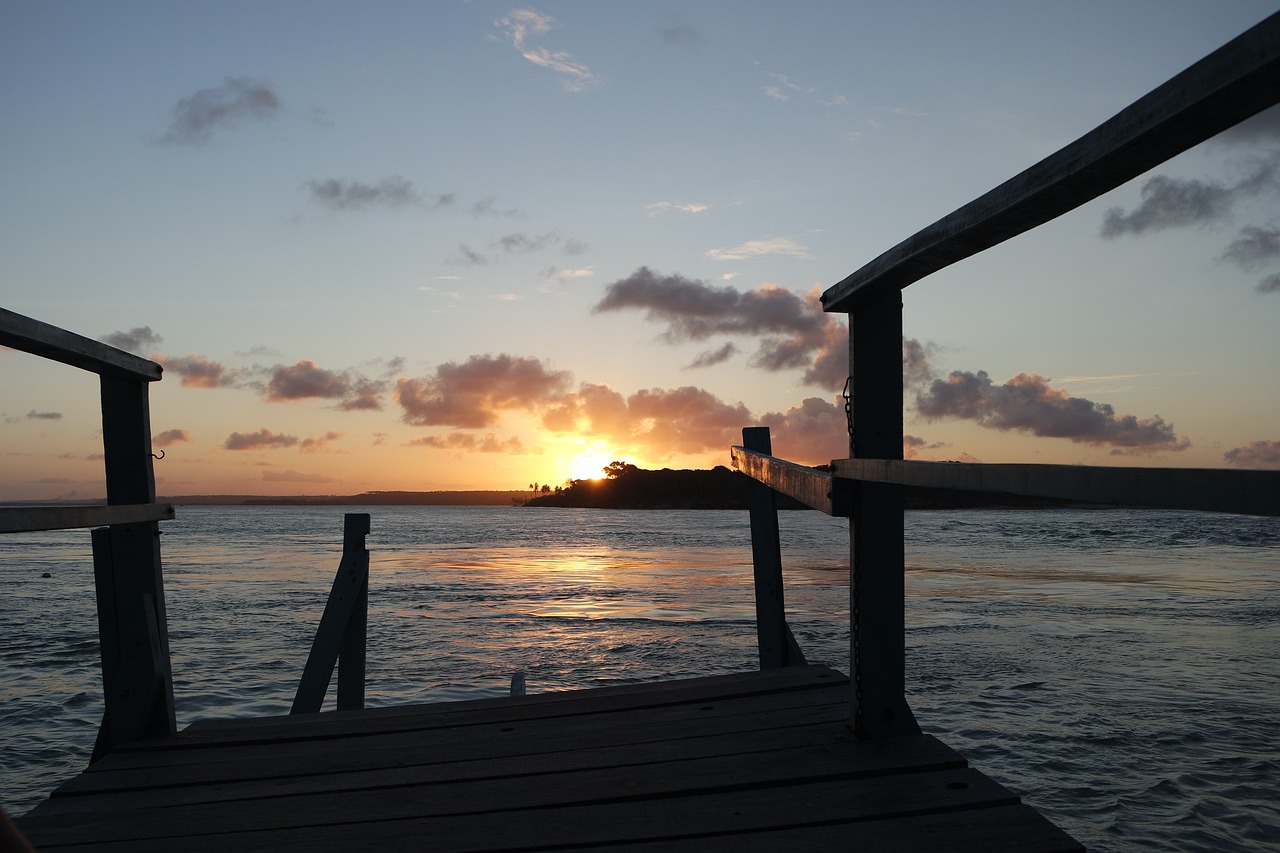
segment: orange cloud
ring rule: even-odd
[[[274,433],[265,428],[253,433],[243,433],[233,432],[225,441],[224,448],[228,450],[250,450],[296,446],[300,440],[294,436]]]
[[[1244,446],[1235,448],[1226,452],[1223,458],[1230,464],[1241,468],[1260,469],[1280,469],[1280,441],[1258,440]]]
[[[179,443],[192,441],[191,435],[184,429],[170,429],[153,436],[152,443],[154,447],[167,447]]]
[[[432,376],[425,378],[402,378],[396,383],[394,397],[403,410],[402,418],[406,423],[425,426],[445,425],[463,428],[482,428],[494,425],[504,410],[536,410],[562,394],[571,380],[569,372],[551,370],[538,358],[501,355],[473,355],[464,363],[451,362],[440,365]]]

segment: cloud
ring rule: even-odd
[[[1276,192],[1280,187],[1277,175],[1280,168],[1280,151],[1273,151],[1266,155],[1251,159],[1243,177],[1233,184],[1156,175],[1145,182],[1140,191],[1142,202],[1130,212],[1114,206],[1104,216],[1100,236],[1111,239],[1127,234],[1138,235],[1153,231],[1176,227],[1203,226],[1218,223],[1229,216],[1237,202],[1249,197]]]
[[[40,412],[32,409],[26,416],[27,419],[34,420],[59,420],[63,418],[62,412]]]
[[[107,334],[99,338],[102,342],[119,349],[139,355],[158,346],[164,340],[148,326],[134,328],[128,331],[120,331]]]
[[[686,25],[660,28],[659,35],[664,43],[670,45],[691,45],[700,43],[705,40],[697,31]]]
[[[318,436],[312,436],[302,440],[300,448],[303,452],[318,452],[324,450],[332,443],[339,440],[344,437],[344,433],[335,431],[330,431]]]
[[[1258,469],[1280,469],[1280,441],[1258,440],[1244,446],[1227,451],[1224,455],[1224,460],[1230,464],[1241,468]]]
[[[228,450],[251,450],[290,447],[297,445],[299,441],[298,437],[281,434],[277,434],[265,428],[253,433],[245,433],[233,432],[225,441],[224,448]]]
[[[692,203],[680,202],[659,201],[646,205],[647,216],[651,218],[667,213],[677,213],[695,215],[703,213],[712,208],[710,204],[696,202]]]
[[[368,209],[376,206],[394,208],[409,206],[429,206],[435,208],[451,205],[457,200],[454,193],[435,195],[416,190],[412,182],[398,175],[392,175],[375,184],[336,179],[310,180],[304,183],[314,201],[333,210],[339,211]]]
[[[192,354],[187,356],[170,359],[158,356],[166,370],[178,374],[181,378],[182,387],[205,388],[214,388],[235,385],[242,378],[239,372],[228,371],[222,363],[208,359],[202,354]]]
[[[817,287],[803,298],[779,285],[769,284],[744,292],[732,286],[717,287],[676,274],[663,276],[643,266],[627,277],[607,285],[605,296],[592,308],[593,313],[629,310],[642,310],[647,320],[666,323],[662,338],[672,343],[706,340],[715,336],[758,336],[761,342],[748,365],[771,371],[804,368],[804,380],[826,387],[840,387],[847,372],[847,334],[843,321],[822,312]]]
[[[707,351],[700,354],[685,369],[695,369],[713,366],[725,362],[739,351],[733,343],[729,342],[714,350]]]
[[[1273,273],[1260,280],[1256,286],[1256,290],[1261,293],[1267,293],[1280,292],[1280,273]]]
[[[713,449],[727,449],[740,434],[741,427],[750,423],[750,413],[743,404],[727,404],[708,391],[690,385],[675,389],[649,389],[640,391],[628,397],[627,406],[634,428],[631,438],[657,451],[692,453]]]
[[[805,259],[812,259],[806,247],[789,237],[778,237],[747,241],[737,246],[723,249],[712,249],[705,252],[705,256],[713,260],[740,261],[764,256],[777,255]]]
[[[768,412],[759,419],[759,424],[770,427],[771,441],[774,455],[797,463],[810,465],[827,464],[832,460],[849,456],[848,423],[843,404],[816,397],[807,397],[796,407],[788,408],[786,412]]]
[[[1280,259],[1280,227],[1261,228],[1254,226],[1245,226],[1239,232],[1241,236],[1231,243],[1223,252],[1221,259],[1230,261],[1245,269],[1254,269]]]
[[[925,439],[920,437],[908,434],[904,434],[903,439],[903,459],[926,459],[930,458],[921,455],[921,451],[927,450],[938,449],[947,446],[945,443],[937,442],[931,443]]]
[[[1176,436],[1173,426],[1157,416],[1142,421],[1131,415],[1117,414],[1111,405],[1070,396],[1064,391],[1050,387],[1047,379],[1037,374],[1019,373],[1002,385],[995,385],[986,372],[953,371],[947,379],[935,379],[927,389],[916,395],[916,410],[927,419],[953,418],[969,420],[987,428],[1029,432],[1036,436],[1067,438],[1075,442],[1112,447],[1114,452],[1125,454],[1185,450],[1191,443]]]
[[[499,209],[495,207],[497,199],[491,196],[476,201],[472,206],[471,211],[473,215],[480,216],[518,217],[523,215],[521,211],[513,208],[505,209]]]
[[[723,450],[740,441],[740,428],[751,423],[750,413],[743,404],[726,403],[705,389],[689,386],[673,389],[652,388],[639,391],[627,397],[603,384],[583,383],[575,393],[564,394],[550,401],[543,414],[542,426],[549,431],[604,438],[621,448],[640,449],[657,458],[665,458],[675,454]]]
[[[265,398],[270,402],[282,402],[309,399],[341,399],[338,409],[344,411],[381,409],[381,396],[386,389],[386,383],[370,379],[352,371],[338,372],[321,368],[310,360],[300,360],[292,366],[279,365],[272,369],[270,378],[264,391]]]
[[[525,59],[534,64],[560,74],[563,88],[567,91],[578,93],[599,88],[602,84],[598,76],[586,65],[576,60],[567,51],[554,51],[539,47],[530,47],[527,42],[533,37],[544,35],[552,29],[556,19],[530,8],[517,8],[506,16],[495,21],[495,25],[503,30],[510,39],[513,45]]]
[[[162,144],[183,145],[202,144],[210,139],[215,129],[235,127],[247,121],[267,119],[275,115],[281,107],[274,88],[268,83],[243,77],[227,77],[221,86],[197,91],[192,95],[177,102],[173,109],[173,121],[166,133],[157,140]]]
[[[280,471],[267,470],[263,472],[262,479],[269,482],[287,482],[321,484],[338,483],[342,480],[323,475],[303,473],[291,470]]]
[[[419,437],[411,440],[408,446],[420,446],[440,449],[487,453],[505,453],[518,454],[524,452],[523,444],[517,436],[502,440],[491,433],[486,433],[481,439],[470,433],[454,433],[444,435],[435,435]]]
[[[188,431],[184,429],[170,429],[153,436],[152,441],[153,446],[162,448],[171,446],[180,443],[193,441],[192,437]]]
[[[557,250],[566,255],[581,255],[586,249],[586,245],[572,238],[565,238],[554,230],[541,235],[531,235],[520,232],[516,232],[501,236],[490,243],[490,254],[482,254],[466,244],[460,244],[461,258],[454,262],[466,265],[485,265],[512,255],[525,255],[547,250]]]
[[[394,397],[403,410],[402,419],[407,423],[424,426],[445,425],[463,428],[483,428],[495,424],[504,410],[534,410],[567,389],[571,378],[569,372],[552,370],[538,358],[500,355],[473,355],[464,363],[449,362],[438,366],[433,375],[425,378],[402,378],[396,383]]]

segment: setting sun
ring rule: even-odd
[[[596,450],[586,450],[569,461],[568,466],[568,479],[604,479],[604,470],[614,459],[607,453]]]

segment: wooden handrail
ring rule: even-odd
[[[898,244],[823,293],[822,302],[827,312],[846,312],[881,299],[941,269],[1049,221],[1097,197],[1280,101],[1280,13],[1276,13],[1160,86],[1090,132],[987,193]]]
[[[0,308],[0,344],[101,375],[112,375],[145,380],[149,382],[161,380],[162,368],[159,364],[100,342],[2,308]]]
[[[90,505],[23,507],[0,507],[0,534],[9,533],[85,528],[150,521],[172,520],[176,515],[172,504],[138,504],[134,505]]]
[[[1047,498],[1100,504],[1272,516],[1280,516],[1280,471],[1215,469],[1115,467],[1038,464],[1005,464],[930,462],[914,460],[846,459],[833,461],[834,475],[839,479]]]

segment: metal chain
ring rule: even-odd
[[[851,663],[854,693],[854,731],[859,734],[863,729],[863,693],[862,684],[860,610],[861,587],[860,578],[860,562],[851,551],[851,653]],[[854,430],[852,395],[852,376],[848,376],[842,393],[849,435],[850,456],[856,456],[856,442]],[[855,487],[852,514],[850,520],[851,532],[855,537],[860,529],[859,521],[861,502],[861,489]],[[858,544],[855,539],[852,544],[855,550]]]

